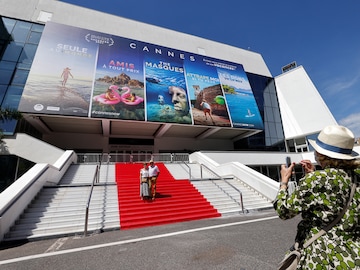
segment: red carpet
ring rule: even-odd
[[[157,164],[160,170],[160,175],[157,181],[156,199],[153,201],[141,200],[139,193],[140,189],[139,184],[139,172],[143,164],[128,164],[118,163],[116,166],[116,179],[118,190],[118,195],[120,219],[120,229],[136,228],[164,224],[209,218],[221,216],[200,193],[195,188],[189,180],[175,180],[162,162]]]

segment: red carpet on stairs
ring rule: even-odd
[[[221,216],[216,209],[198,192],[189,180],[175,180],[162,162],[156,164],[160,170],[160,174],[157,181],[156,198],[154,201],[150,200],[141,200],[140,193],[139,173],[143,165],[138,163],[132,164],[118,163],[116,166],[116,179],[118,191],[118,195],[120,219],[120,228],[123,229],[135,228],[186,221],[217,217]]]

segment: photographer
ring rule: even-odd
[[[315,170],[315,166],[307,159],[300,162],[306,174],[299,182],[298,186],[293,193],[289,194],[287,188],[295,163],[291,164],[288,168],[284,165],[281,166],[281,184],[274,206],[281,219],[290,219],[301,213],[302,219],[298,225],[295,241],[301,246],[308,240],[322,229],[331,223],[347,205],[350,195],[352,184],[356,177],[356,172],[360,172],[360,162],[354,158],[358,155],[352,151],[354,144],[354,136],[352,132],[343,126],[327,126],[321,131],[316,141],[308,140],[315,150],[315,159],[322,170]],[[354,196],[341,220],[322,236],[318,238],[303,250],[303,254],[296,269],[360,269],[360,188],[357,184]]]

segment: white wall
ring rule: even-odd
[[[39,22],[39,14],[45,11],[51,15],[51,21],[59,23],[96,31],[103,33],[107,33],[122,37],[125,37],[171,48],[191,53],[202,54],[201,51],[205,51],[205,55],[220,59],[242,64],[244,67],[245,71],[265,76],[272,77],[261,55],[258,53],[238,48],[228,45],[198,37],[139,22],[92,10],[83,8],[54,0],[0,0],[0,14],[9,17],[17,18],[34,22]]]
[[[65,152],[65,151],[59,148],[44,142],[26,134],[18,133],[15,136],[4,139],[4,148],[0,152],[2,154],[10,154],[15,155],[36,163],[47,163],[52,164],[56,162]]]
[[[219,164],[223,164],[233,162],[239,162],[246,165],[256,166],[265,165],[274,165],[285,164],[286,157],[290,157],[292,162],[298,163],[304,159],[308,159],[315,163],[314,154],[313,152],[297,153],[273,152],[225,152],[227,153],[220,152],[200,151],[205,155],[211,159]]]
[[[65,151],[52,166],[43,162],[35,165],[26,173],[1,193],[0,200],[0,241],[1,241],[10,228],[27,207],[28,205],[42,188],[45,185],[56,185],[60,180],[71,164],[76,162],[77,158],[76,154],[72,151]]]
[[[328,125],[338,124],[306,72],[302,66],[296,68],[274,78],[277,91],[285,138],[288,139],[301,137],[318,132]]]

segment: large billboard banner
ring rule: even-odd
[[[157,122],[226,127],[263,129],[262,119],[247,77],[242,65],[134,40],[60,24],[47,22],[19,105],[19,111],[32,113],[66,115],[99,118]]]
[[[19,110],[25,112],[65,115],[88,116],[94,78],[94,68],[97,62],[98,44],[87,40],[88,31],[82,29],[51,23],[46,25],[43,33],[43,37],[40,42],[20,101]]]
[[[98,56],[94,80],[94,84],[91,111],[91,117],[112,118],[127,120],[145,120],[144,85],[143,60],[136,49],[129,47],[129,44],[133,43],[131,40],[112,36],[111,39],[114,45],[108,46],[99,45],[98,52]]]
[[[169,58],[161,54],[146,54],[144,61],[147,108],[147,121],[188,124],[192,124],[192,121],[185,78],[183,63],[182,59],[175,58]],[[152,45],[147,47],[152,51],[156,50]]]

